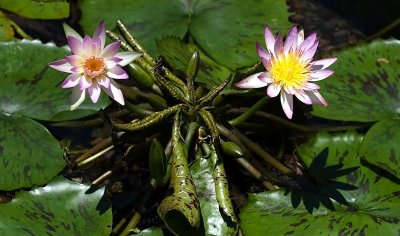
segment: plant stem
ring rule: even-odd
[[[103,120],[100,118],[96,118],[94,119],[93,119],[85,121],[71,121],[59,122],[51,124],[51,126],[58,127],[90,127],[97,126],[103,124]],[[110,118],[116,118],[124,116],[130,113],[129,110],[125,109],[124,109],[109,114]]]
[[[89,163],[95,160],[99,157],[106,153],[107,152],[113,149],[114,147],[114,145],[112,145],[108,147],[92,156],[91,156],[86,159],[82,161],[77,163],[77,167],[80,167]]]
[[[240,124],[248,119],[256,112],[262,108],[269,100],[267,97],[268,96],[263,96],[260,100],[255,103],[255,104],[240,115],[237,117],[227,122],[229,123],[233,126],[236,126]]]
[[[128,220],[128,215],[136,213],[135,212],[135,209],[133,209],[128,213],[129,214],[123,217],[113,229],[112,231],[113,232],[111,233],[116,235],[118,232],[127,221]]]
[[[246,159],[242,158],[234,158],[234,160],[247,170],[254,178],[261,182],[262,185],[268,190],[276,190],[277,188],[262,175],[260,171],[253,167]]]
[[[106,179],[110,176],[111,176],[113,172],[111,171],[107,171],[91,183],[94,185],[98,186]]]
[[[371,36],[368,37],[367,40],[368,41],[372,40],[379,37],[393,29],[399,25],[400,25],[400,17],[399,17],[383,28],[381,29],[377,32]]]
[[[120,234],[120,236],[126,236],[130,234],[131,229],[135,228],[136,226],[139,222],[141,218],[141,214],[137,211],[136,211],[131,219],[127,225],[124,229]]]

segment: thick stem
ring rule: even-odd
[[[136,211],[131,219],[125,228],[121,233],[120,236],[126,236],[130,234],[132,229],[134,229],[137,225],[139,222],[141,218],[141,214],[137,211]]]
[[[94,119],[93,119],[85,121],[71,121],[59,122],[51,124],[51,126],[60,127],[90,127],[97,126],[103,124],[103,120],[100,118],[96,118]],[[109,114],[109,117],[112,118],[117,118],[122,117],[128,114],[129,114],[129,110],[125,109],[118,111]]]
[[[237,117],[227,122],[229,123],[233,126],[236,126],[244,122],[248,119],[255,113],[261,109],[269,100],[267,97],[268,96],[263,96],[260,100],[255,103],[255,104],[240,115]]]

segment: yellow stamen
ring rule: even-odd
[[[271,67],[269,71],[274,81],[278,83],[282,84],[283,87],[288,87],[296,89],[296,88],[300,88],[304,86],[308,79],[309,67],[307,63],[301,61],[299,57],[296,53],[290,53],[287,55],[279,55],[271,60]]]

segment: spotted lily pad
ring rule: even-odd
[[[167,1],[147,0],[137,0],[133,2],[129,0],[121,0],[110,2],[106,0],[81,1],[82,14],[81,25],[85,31],[92,32],[99,20],[104,19],[107,25],[113,25],[117,19],[123,20],[134,34],[153,56],[157,55],[155,39],[167,36],[176,36],[182,38],[188,33],[193,37],[195,42],[209,55],[219,63],[231,69],[252,65],[259,60],[255,48],[256,41],[263,42],[263,28],[267,23],[275,31],[286,31],[289,27],[287,7],[284,0],[243,1],[239,0],[222,1],[204,0],[200,1],[178,0]]]
[[[11,202],[0,205],[0,235],[106,235],[111,234],[112,216],[111,209],[107,209],[108,206],[102,200],[104,193],[104,188],[92,193],[88,193],[89,186],[75,183],[61,178],[57,178],[44,187],[37,187],[29,191],[23,191],[17,192],[15,197]]]
[[[338,120],[370,122],[400,115],[400,75],[399,71],[400,63],[400,41],[396,40],[391,40],[383,41],[379,40],[371,43],[344,50],[336,54],[338,60],[331,67],[335,72],[332,76],[320,82],[321,92],[328,102],[330,106],[324,107],[314,106],[313,114],[320,117]]]
[[[66,166],[66,162],[63,157],[63,151],[60,147],[58,141],[52,137],[45,127],[35,121],[28,118],[4,115],[0,112],[0,190],[11,190],[38,185],[45,184],[62,170]]]
[[[0,3],[0,8],[13,12],[19,15],[27,18],[36,19],[58,19],[67,18],[69,15],[69,4],[67,0],[48,0],[44,1],[30,0],[20,0],[16,1],[12,0],[2,0]]]
[[[199,71],[195,79],[195,81],[210,89],[211,88],[220,84],[226,79],[230,76],[230,70],[218,64],[205,54],[197,47],[193,44],[186,44],[182,42],[182,40],[176,37],[166,37],[160,40],[157,40],[157,44],[158,50],[162,56],[171,67],[178,70],[183,78],[185,78],[185,73],[187,64],[191,57],[192,53],[196,50],[200,52],[200,60]]]
[[[93,104],[87,99],[76,111],[70,112],[70,98],[72,91],[69,89],[63,89],[59,86],[68,74],[54,70],[47,66],[49,62],[63,58],[67,54],[71,54],[66,48],[59,48],[52,44],[43,44],[38,41],[30,41],[24,40],[20,42],[6,42],[0,43],[0,62],[0,69],[3,73],[0,83],[0,112],[13,115],[15,114],[41,120],[64,120],[80,118],[95,113],[101,108],[109,104],[109,99],[104,94],[97,104]]]
[[[289,195],[285,196],[283,191],[267,192],[256,194],[250,194],[248,203],[240,212],[241,228],[245,235],[263,235],[267,234],[276,235],[353,235],[397,235],[400,221],[400,202],[398,185],[391,181],[378,175],[366,167],[362,166],[358,170],[338,179],[338,180],[360,187],[356,190],[342,192],[350,206],[335,204],[336,212],[321,207],[310,215],[302,203],[298,208],[294,209]],[[362,136],[354,131],[341,134],[331,135],[324,133],[318,134],[307,143],[298,147],[298,153],[308,166],[315,156],[328,146],[329,152],[327,162],[328,166],[342,163],[345,169],[360,164],[360,156],[357,150],[362,140]]]

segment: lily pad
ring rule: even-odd
[[[219,63],[231,69],[253,65],[259,60],[255,47],[256,41],[263,42],[263,28],[267,24],[275,31],[286,31],[290,26],[286,4],[284,0],[245,1],[238,0],[224,1],[214,1],[210,0],[202,1],[177,1],[137,0],[133,2],[129,0],[122,0],[110,2],[106,0],[81,1],[82,14],[81,25],[85,31],[92,32],[99,21],[103,19],[109,25],[114,25],[117,19],[123,20],[129,29],[153,56],[158,56],[154,40],[167,36],[176,36],[182,39],[188,31],[199,46],[209,55]]]
[[[20,0],[16,1],[12,0],[2,0],[0,3],[0,8],[13,12],[19,15],[27,18],[36,19],[47,19],[45,20],[67,18],[69,15],[69,4],[67,0],[48,0],[44,1],[30,0]]]
[[[190,168],[195,185],[200,204],[200,207],[203,219],[206,235],[213,235],[217,236],[222,235],[236,235],[236,231],[235,227],[230,227],[224,219],[220,211],[220,207],[216,199],[215,184],[213,177],[213,167],[210,159],[200,158],[193,163]]]
[[[44,184],[58,174],[67,164],[63,157],[63,152],[58,142],[42,125],[31,119],[22,117],[10,116],[0,113],[0,190],[13,190],[21,188]]]
[[[376,121],[400,115],[400,75],[399,71],[400,63],[400,40],[389,40],[385,41],[379,40],[371,43],[344,50],[336,54],[338,60],[331,67],[335,72],[331,77],[319,82],[323,96],[325,97],[329,104],[328,108],[324,107],[314,106],[313,114],[320,117],[339,120],[369,122]]]
[[[93,104],[87,99],[76,111],[70,112],[70,98],[72,91],[69,89],[63,89],[59,86],[68,74],[51,69],[47,64],[52,61],[63,58],[69,51],[64,48],[59,48],[52,44],[43,44],[38,41],[32,41],[24,40],[20,42],[6,42],[0,43],[0,62],[1,60],[0,69],[3,73],[3,77],[0,81],[0,112],[8,114],[16,114],[36,119],[53,121],[74,119],[79,118],[96,113],[99,109],[104,107],[109,104],[109,99],[104,94],[97,104]]]
[[[363,141],[359,149],[360,155],[366,159],[369,163],[373,164],[382,168],[394,175],[400,178],[400,146],[398,145],[400,142],[400,119],[386,119],[379,122],[372,127],[370,129],[365,136]]]
[[[161,228],[156,227],[152,227],[141,231],[141,232],[137,234],[133,234],[133,235],[142,236],[164,236],[164,234]]]
[[[196,50],[200,52],[200,60],[199,71],[195,79],[195,81],[199,83],[205,87],[211,89],[211,88],[220,84],[229,77],[231,71],[225,67],[220,65],[214,61],[200,50],[196,45],[192,44],[186,44],[182,42],[182,40],[176,37],[166,37],[160,40],[157,40],[157,46],[159,51],[161,55],[171,67],[179,71],[182,78],[185,78],[185,73],[188,61],[191,57],[192,53]]]
[[[86,193],[90,186],[75,183],[59,177],[54,180],[44,187],[37,187],[29,191],[19,191],[11,202],[0,205],[0,234],[3,235],[107,235],[111,234],[112,216],[111,208],[101,212],[103,206],[101,200],[104,194],[104,189],[91,193]]]
[[[368,169],[362,165],[358,170],[338,179],[338,180],[360,187],[356,190],[342,192],[350,206],[335,204],[336,212],[322,207],[309,214],[303,204],[294,209],[289,195],[285,196],[283,190],[249,195],[249,202],[241,211],[239,216],[241,220],[241,228],[245,235],[302,235],[306,234],[313,235],[397,235],[400,221],[400,202],[398,185]],[[353,130],[345,133],[333,135],[326,133],[317,134],[309,142],[298,147],[298,153],[307,165],[324,149],[328,146],[329,152],[327,161],[328,165],[343,164],[346,169],[360,164],[360,156],[357,151],[363,137]]]

